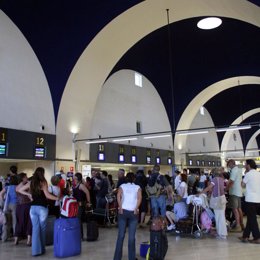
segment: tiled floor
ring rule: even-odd
[[[169,248],[165,260],[177,260],[181,259],[202,260],[214,259],[225,260],[235,260],[260,259],[260,245],[244,244],[239,242],[237,238],[240,234],[230,234],[227,241],[220,241],[213,238],[196,239],[188,237],[177,237],[170,235],[168,235]],[[82,254],[79,256],[67,259],[101,260],[112,260],[115,246],[115,242],[117,234],[117,229],[114,227],[110,228],[99,228],[100,233],[99,240],[95,242],[82,242]],[[31,250],[25,244],[26,241],[22,241],[18,246],[14,246],[12,242],[0,243],[0,259],[3,260],[36,259],[40,260],[45,259],[55,259],[53,256],[53,247],[51,246],[47,247],[47,251],[44,256],[34,257],[31,256]],[[139,256],[139,246],[141,242],[149,240],[149,231],[148,227],[143,229],[138,229],[137,234],[137,256],[139,260],[144,259]],[[127,260],[127,235],[126,237],[124,247],[124,255],[122,260]]]

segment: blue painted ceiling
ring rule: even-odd
[[[121,69],[130,69],[138,71],[147,77],[155,86],[163,101],[173,129],[174,130],[183,111],[192,99],[206,87],[216,82],[229,77],[248,75],[260,76],[260,28],[234,19],[223,18],[223,24],[217,29],[204,31],[197,28],[196,24],[200,18],[193,18],[177,22],[170,25],[172,54],[170,56],[168,30],[167,25],[153,32],[142,39],[125,53],[112,70],[111,74]],[[20,29],[34,50],[43,68],[49,84],[53,100],[55,115],[57,117],[60,101],[68,78],[76,62],[86,47],[100,30],[118,15],[142,1],[138,0],[77,0],[73,1],[67,0],[0,0],[0,7]],[[253,108],[259,107],[260,86],[248,85],[224,91],[207,102],[205,106],[209,111],[216,126],[228,125],[241,114]],[[251,2],[260,6],[260,0],[252,0]],[[249,130],[245,140],[249,140],[251,134]],[[169,81],[173,75],[173,86]],[[259,113],[254,120],[259,121]],[[169,57],[173,66],[171,71]]]

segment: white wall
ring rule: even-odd
[[[155,88],[149,80],[142,75],[143,87],[135,86],[135,72],[130,70],[121,70],[112,75],[105,83],[98,98],[93,116],[93,120],[91,124],[90,137],[93,138],[97,138],[99,134],[103,137],[110,137],[136,134],[136,122],[141,121],[142,134],[149,133],[154,133],[158,132],[171,131],[170,125],[165,108],[159,95]],[[169,150],[169,147],[173,148],[172,137],[144,140],[141,136],[135,141],[131,141],[130,145],[134,145],[146,147],[151,147],[151,143],[153,143],[153,148],[157,148]]]
[[[176,163],[179,164],[184,163],[186,159],[185,157],[185,153],[193,153],[208,152],[213,151],[211,152],[219,151],[219,145],[217,135],[215,130],[211,129],[207,134],[190,135],[184,136],[178,136],[175,141],[175,153]],[[215,127],[214,123],[208,111],[204,107],[204,115],[201,115],[199,110],[196,114],[190,126],[190,129]],[[204,143],[203,141],[204,138]]]
[[[49,161],[33,161],[35,162],[29,161],[31,162],[18,162],[17,165],[18,169],[18,173],[23,172],[27,173],[28,178],[29,177],[32,176],[32,175],[37,167],[43,167],[45,170],[45,176],[46,180],[50,183],[51,176],[52,177],[55,173],[54,168],[54,164],[56,163]]]
[[[210,130],[209,133],[205,134],[193,135],[189,135],[187,138],[186,147],[186,151],[189,152],[202,152],[219,151],[219,145],[217,135],[215,131],[216,130]],[[193,129],[200,128],[215,127],[211,117],[208,111],[204,108],[204,115],[201,115],[199,111],[198,112],[192,122],[190,128]],[[205,147],[203,144],[203,137],[205,142]]]
[[[36,56],[28,42],[19,30],[7,16],[0,10],[0,33],[1,37],[0,44],[0,90],[1,96],[0,109],[1,113],[0,118],[0,127],[10,128],[30,131],[41,132],[41,125],[45,126],[44,133],[55,134],[55,125],[53,107],[52,101],[48,84],[41,66]]]

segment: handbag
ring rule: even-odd
[[[220,197],[220,190],[219,183],[219,179],[217,179],[218,183],[218,195],[217,197],[213,197],[213,193],[211,196],[210,201],[210,208],[215,209],[223,209],[226,203],[227,203],[225,195],[221,195]]]

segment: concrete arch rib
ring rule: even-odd
[[[185,110],[180,119],[177,128],[179,130],[189,129],[192,121],[200,107],[204,105],[208,100],[222,91],[237,86],[239,79],[240,85],[255,84],[260,85],[260,77],[254,76],[241,76],[239,77],[235,77],[226,79],[215,83],[205,89],[192,100]],[[181,136],[175,135],[174,146],[175,151],[178,151],[178,146],[184,147],[186,140],[187,136]],[[239,119],[236,119],[233,123],[239,124]],[[244,115],[249,117],[251,112],[247,111],[249,112]],[[221,146],[221,150],[226,150],[225,147]],[[226,135],[230,135],[229,131]]]
[[[255,157],[259,157],[259,148],[256,141],[256,138],[259,134],[260,136],[260,129],[258,129],[251,137],[247,144],[245,154],[247,158],[247,156],[250,157],[248,156]],[[253,151],[251,150],[255,148],[255,149],[257,150]]]
[[[260,108],[256,108],[251,110],[243,114],[233,121],[231,125],[237,125],[241,123],[249,117],[255,114],[260,113]],[[232,136],[233,132],[226,132],[223,138],[221,145],[221,149],[222,151],[229,150],[228,147],[228,142],[229,140]],[[236,131],[237,134],[239,134],[239,131]]]
[[[185,0],[166,0],[162,1],[154,0],[147,0],[135,6],[122,14],[109,23],[93,40],[84,51],[74,68],[69,78],[64,91],[60,106],[57,123],[57,157],[72,159],[72,152],[66,152],[71,145],[71,128],[75,127],[79,129],[79,137],[83,138],[88,136],[96,101],[105,80],[116,63],[128,49],[145,36],[155,30],[166,25],[166,9],[170,8],[170,22],[173,22],[188,18],[199,16],[219,16],[228,17],[241,20],[255,25],[260,27],[260,21],[259,8],[249,2],[242,0],[232,0],[228,1],[222,0],[217,1],[213,0],[199,0],[195,1]]]

